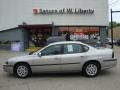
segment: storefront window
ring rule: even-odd
[[[45,30],[29,30],[29,46],[34,46],[39,47],[47,45],[46,44],[46,40],[50,35],[51,37],[51,32],[50,34],[49,30],[45,29],[47,30],[43,29]]]
[[[69,26],[71,27],[59,27],[59,31],[60,35],[63,35],[69,32],[70,34],[70,40],[75,41],[80,41],[90,44],[101,43],[99,42],[100,40],[100,31],[99,27],[73,27]]]

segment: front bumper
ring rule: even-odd
[[[4,71],[9,73],[13,73],[13,66],[11,65],[3,65],[3,69]]]
[[[103,60],[102,67],[102,71],[104,69],[108,69],[116,66],[117,64],[117,59],[115,58],[108,60]]]

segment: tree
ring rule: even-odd
[[[113,28],[116,27],[120,26],[120,23],[114,21],[112,22],[113,24]],[[111,22],[109,22],[109,28],[111,28]]]

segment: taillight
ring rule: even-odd
[[[112,52],[112,58],[114,58],[114,52]]]

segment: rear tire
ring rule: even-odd
[[[86,63],[83,67],[82,72],[84,76],[90,77],[94,77],[98,75],[100,71],[100,69],[101,69],[99,64],[96,62],[90,62]]]
[[[15,73],[17,77],[21,78],[25,78],[31,75],[31,70],[29,66],[30,65],[28,65],[24,63],[20,63],[16,65],[14,69],[14,73]]]

